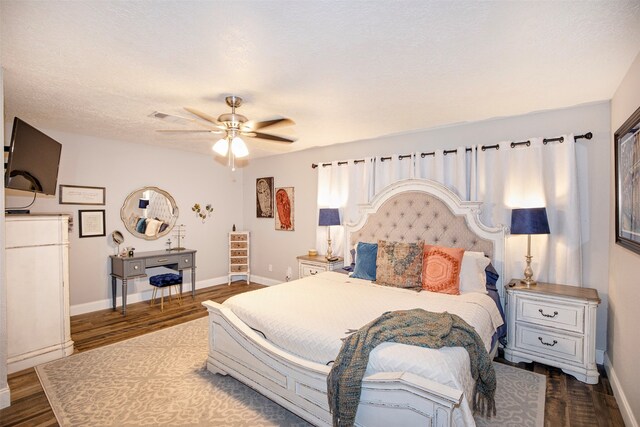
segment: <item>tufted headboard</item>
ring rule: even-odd
[[[455,193],[438,183],[427,180],[410,179],[397,182],[387,187],[377,195],[370,204],[361,206],[361,216],[356,224],[346,224],[346,247],[351,250],[357,242],[376,242],[380,240],[407,242],[423,241],[426,243],[452,247],[460,247],[466,250],[482,252],[489,257],[502,279],[504,271],[504,242],[505,231],[503,227],[491,228],[481,224],[478,216],[481,202],[461,201]],[[502,297],[502,286],[497,287]]]

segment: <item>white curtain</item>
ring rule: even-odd
[[[564,135],[564,142],[550,142],[545,145],[542,138],[530,138],[530,146],[521,145],[511,148],[510,142],[501,142],[498,149],[491,148],[483,151],[480,146],[460,147],[454,152],[435,150],[435,155],[423,156],[419,152],[402,159],[396,154],[385,160],[367,158],[359,164],[350,159],[347,165],[318,166],[318,208],[337,207],[341,209],[342,224],[355,222],[359,215],[358,205],[369,202],[377,192],[400,179],[413,178],[431,179],[442,183],[456,192],[462,200],[479,200],[483,202],[481,216],[483,223],[492,226],[510,224],[511,208],[546,206],[551,235],[532,235],[532,266],[535,279],[548,282],[581,285],[581,242],[575,142],[573,135]],[[525,265],[527,237],[515,235],[507,237],[506,281],[513,277],[522,277]],[[350,248],[343,247],[343,227],[331,227],[333,253],[343,255],[348,264]],[[316,241],[318,253],[325,253],[327,245],[327,227],[318,227]]]
[[[323,166],[319,162],[318,171],[318,183],[317,200],[318,208],[339,208],[341,221],[342,224],[355,222],[359,217],[359,205],[368,203],[374,195],[374,186],[373,163],[371,156],[361,161],[348,160],[346,165],[332,162],[331,166]],[[331,226],[332,251],[334,255],[344,256],[345,264],[350,264],[349,249],[344,247],[344,226]],[[325,254],[328,246],[328,232],[327,227],[317,227],[316,236],[316,248],[319,254]]]
[[[580,223],[575,142],[573,135],[563,135],[564,142],[550,142],[545,146],[542,138],[530,138],[531,146],[521,145],[511,148],[510,142],[500,142],[499,149],[477,150],[477,180],[478,200],[484,201],[481,216],[484,223],[489,225],[510,224],[511,208],[546,207],[551,235],[531,235],[532,266],[535,280],[556,283],[561,283],[581,286],[581,248]],[[506,281],[513,277],[522,277],[525,266],[527,236],[514,235],[507,237]]]
[[[399,154],[395,154],[388,157],[380,157],[375,159],[374,167],[375,181],[375,192],[376,194],[389,185],[399,180],[413,178],[414,176],[414,154],[409,155],[409,157],[403,157],[401,160]]]
[[[415,154],[415,164],[414,177],[419,178],[428,179],[442,183],[457,193],[462,200],[471,200],[476,198],[476,148],[474,147],[468,152],[465,147],[461,146],[454,150],[435,150],[433,155],[428,155],[422,156],[420,152]]]

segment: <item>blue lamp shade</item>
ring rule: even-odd
[[[512,210],[511,225],[511,234],[550,234],[549,225],[545,207],[541,207],[539,208],[521,208]]]
[[[146,209],[149,204],[149,200],[143,199],[139,199],[139,208],[142,209]]]
[[[319,221],[318,226],[327,226],[340,225],[339,209],[335,208],[321,208],[319,211]]]

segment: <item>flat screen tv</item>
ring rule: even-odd
[[[62,145],[53,139],[15,116],[14,119],[7,166],[5,174],[5,187],[8,188],[51,195],[55,195],[60,157]]]

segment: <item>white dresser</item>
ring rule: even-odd
[[[45,362],[73,354],[73,343],[71,339],[69,305],[68,229],[69,219],[67,215],[39,215],[7,215],[5,225],[7,308],[8,372],[12,373]]]
[[[596,312],[600,299],[596,289],[544,283],[540,283],[529,288],[516,279],[511,281],[506,287],[507,300],[508,341],[505,351],[505,359],[514,362],[528,362],[535,361],[559,368],[583,382],[593,384],[598,382],[599,375],[595,360]]]
[[[297,257],[299,268],[299,278],[301,278],[317,274],[326,271],[335,271],[341,269],[344,265],[342,256],[337,258],[339,259],[329,262],[324,255],[309,256],[307,255],[302,255]]]
[[[228,284],[230,285],[233,276],[245,276],[247,285],[250,283],[250,233],[245,231],[241,231],[237,232],[229,232],[229,261]]]

